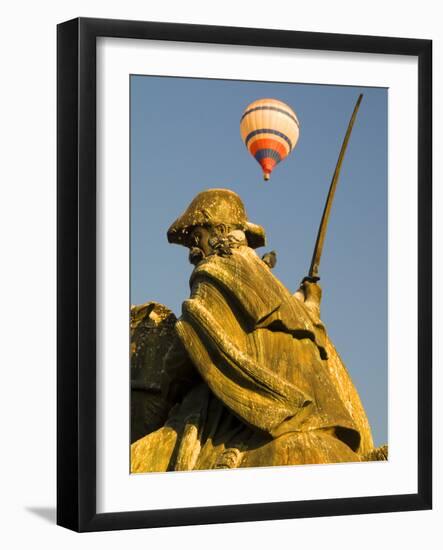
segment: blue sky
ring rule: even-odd
[[[364,95],[345,158],[331,216],[320,268],[321,284],[323,289],[322,318],[355,383],[367,412],[377,446],[387,442],[387,112],[388,90],[375,88],[141,76],[131,76],[131,303],[137,304],[152,300],[163,303],[179,315],[182,301],[189,296],[189,276],[193,268],[187,261],[188,251],[184,247],[168,244],[166,234],[168,227],[198,192],[213,187],[231,188],[242,197],[251,221],[265,226],[268,244],[258,254],[274,249],[277,253],[276,275],[292,291],[296,290],[300,281],[307,273],[326,196],[349,119],[359,92]],[[240,138],[239,121],[244,108],[253,100],[270,96],[288,103],[297,113],[300,123],[300,138],[295,150],[274,169],[269,182],[263,182],[260,166],[249,154]]]

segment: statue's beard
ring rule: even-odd
[[[203,250],[201,248],[197,247],[191,247],[189,253],[189,261],[192,265],[196,265],[205,258],[205,254]]]

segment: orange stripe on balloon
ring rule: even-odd
[[[269,133],[265,134],[262,134],[254,136],[248,143],[247,145],[248,151],[254,142],[265,139],[269,139],[273,141],[282,145],[285,147],[286,154],[285,156],[289,155],[290,149],[288,143],[278,136],[273,135]]]
[[[288,152],[287,148],[284,145],[277,141],[269,138],[263,139],[257,140],[250,145],[248,149],[252,155],[255,155],[258,150],[265,149],[273,149],[277,151],[280,155],[282,160],[287,156]]]

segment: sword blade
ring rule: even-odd
[[[319,267],[325,238],[331,209],[340,173],[343,160],[354,124],[360,104],[362,100],[363,94],[360,94],[358,98],[351,117],[348,126],[342,145],[334,173],[331,182],[319,228],[310,267],[308,278],[315,281],[319,280]]]

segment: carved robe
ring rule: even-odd
[[[183,303],[182,316],[176,323],[177,343],[166,359],[165,368],[166,387],[178,389],[179,398],[164,426],[134,443],[131,449],[131,471],[138,472],[360,461],[360,455],[372,449],[372,441],[368,423],[356,391],[315,312],[289,292],[251,248],[243,246],[233,250],[230,256],[210,256],[196,267],[191,277],[191,297]]]

